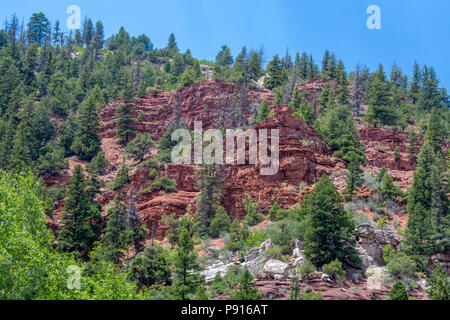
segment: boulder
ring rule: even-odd
[[[216,275],[219,273],[223,276],[228,273],[229,269],[234,265],[233,263],[227,264],[225,264],[221,262],[214,264],[205,268],[200,274],[204,276],[205,278],[206,283],[208,283],[212,282]]]
[[[287,263],[277,260],[273,259],[269,259],[265,264],[263,268],[264,271],[268,276],[273,278],[277,280],[281,280],[285,279],[289,266]]]
[[[270,259],[263,254],[269,249],[273,248],[274,246],[270,238],[262,243],[259,247],[251,249],[246,256],[242,265],[242,267],[248,269],[249,271],[254,277],[259,278],[264,275],[264,264]]]

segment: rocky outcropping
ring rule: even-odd
[[[371,266],[376,266],[382,263],[383,250],[387,245],[391,245],[392,249],[396,250],[401,242],[401,237],[393,231],[389,229],[383,229],[375,228],[369,224],[362,224],[357,227],[357,246],[356,248],[362,260],[363,267],[367,268]]]

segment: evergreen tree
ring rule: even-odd
[[[93,202],[88,191],[86,189],[86,182],[84,176],[82,167],[77,165],[70,180],[70,186],[68,192],[68,197],[65,203],[64,210],[64,214],[61,223],[62,227],[58,239],[58,246],[61,251],[78,251],[85,260],[92,248],[94,242],[98,238],[100,229],[99,222],[101,218],[99,209],[97,204]]]
[[[319,267],[336,259],[340,261],[350,261],[354,262],[354,251],[353,247],[355,243],[354,233],[355,225],[349,213],[344,210],[339,194],[336,188],[326,175],[323,175],[311,194],[303,201],[303,216],[309,216],[309,223],[304,238],[305,256],[314,264]]]
[[[398,280],[400,281],[395,282],[390,291],[390,299],[393,300],[408,300],[408,296],[406,290],[406,288],[402,281]]]
[[[367,67],[358,63],[355,67],[354,72],[350,74],[351,84],[351,92],[353,97],[351,101],[354,106],[357,115],[359,116],[362,104],[363,104],[367,94],[368,87],[369,71]]]
[[[350,160],[348,168],[348,172],[346,176],[346,181],[347,185],[344,191],[345,196],[347,201],[352,200],[355,194],[357,188],[363,184],[363,177],[362,179],[363,172],[360,166],[360,161],[358,157],[354,152],[350,152]]]
[[[421,89],[422,77],[420,69],[420,67],[417,62],[415,62],[413,68],[413,76],[412,81],[410,85],[410,89],[408,95],[412,100],[412,102],[414,105],[419,101],[422,90]]]
[[[203,286],[204,280],[199,274],[200,266],[197,260],[197,256],[194,250],[194,243],[189,233],[186,229],[181,232],[179,239],[179,248],[176,250],[174,258],[174,268],[173,272],[174,278],[172,286],[172,297],[177,300],[190,300],[197,290],[198,286]]]
[[[266,100],[263,100],[260,105],[257,114],[257,123],[260,123],[268,119],[270,112],[270,108]]]
[[[169,36],[168,43],[166,49],[168,49],[170,53],[174,54],[179,52],[179,50],[174,33],[171,33]]]
[[[364,150],[358,139],[358,134],[357,130],[350,107],[346,106],[339,106],[328,111],[326,115],[324,116],[321,128],[323,138],[333,152],[333,156],[341,158],[347,161],[350,161],[350,153],[353,152],[357,155],[361,163],[365,162]]]
[[[231,224],[231,221],[225,209],[221,206],[219,206],[216,211],[215,216],[211,221],[209,229],[209,232],[210,236],[215,237],[219,237],[220,233],[223,232],[228,232]]]
[[[99,117],[97,111],[103,102],[100,92],[100,88],[96,86],[88,98],[81,104],[78,116],[78,126],[73,143],[72,142],[71,150],[83,160],[89,161],[99,153],[101,145],[101,140],[99,136]]]
[[[119,140],[122,145],[126,146],[129,140],[130,136],[135,133],[135,129],[132,125],[133,120],[132,115],[132,111],[135,107],[132,100],[134,93],[133,75],[125,73],[123,81],[123,90],[122,94],[124,103],[119,106],[117,110],[118,115],[117,122],[117,135],[115,138]]]
[[[29,21],[28,26],[28,39],[29,43],[37,42],[40,46],[44,44],[51,31],[50,28],[50,23],[42,11],[38,13],[33,13]]]
[[[262,296],[257,287],[253,277],[249,271],[245,269],[241,276],[237,292],[230,296],[230,300],[250,301],[253,300],[262,300]]]
[[[116,192],[120,192],[124,187],[130,183],[130,179],[128,173],[128,167],[127,167],[124,162],[123,164],[117,173],[117,174],[112,186],[112,190]]]
[[[258,207],[258,203],[256,202],[252,202],[250,196],[246,195],[244,205],[244,209],[246,213],[245,221],[247,222],[249,226],[253,226],[258,224],[263,221],[264,217],[264,215],[263,215],[257,211]]]
[[[138,134],[134,140],[127,144],[125,150],[133,159],[139,163],[141,163],[144,159],[145,155],[147,155],[151,148],[155,145],[149,133],[145,133],[141,134]]]
[[[441,178],[441,168],[432,147],[426,140],[418,157],[418,166],[414,173],[413,183],[408,194],[408,206],[407,211],[409,216],[406,234],[406,242],[408,251],[416,260],[422,257],[428,257],[437,250],[443,250],[439,248],[441,241],[444,246],[445,240],[449,235],[449,222],[447,218],[448,206],[448,199],[445,194]]]
[[[430,144],[433,148],[436,154],[440,154],[442,151],[442,146],[446,135],[445,135],[443,126],[441,124],[441,118],[438,113],[436,108],[434,108],[431,113],[427,125],[427,130],[425,134],[424,140]]]
[[[162,284],[169,280],[171,273],[170,267],[166,257],[167,254],[163,248],[157,245],[150,245],[145,248],[143,254],[134,258],[129,264],[128,273],[128,279],[137,283],[139,288],[148,287],[157,284]]]
[[[278,220],[278,213],[280,210],[280,208],[277,201],[275,201],[271,208],[269,212],[269,216],[272,221],[274,221]]]
[[[267,72],[268,74],[264,81],[264,84],[266,88],[273,89],[279,87],[283,85],[286,79],[286,75],[284,71],[283,66],[280,60],[278,55],[275,55],[273,59],[272,59],[267,67]]]
[[[211,165],[203,164],[200,173],[200,179],[199,183],[200,187],[200,192],[196,220],[196,233],[201,236],[206,235],[209,228],[210,222],[215,213],[216,207],[222,197],[222,193],[224,178],[223,168],[219,165]]]
[[[408,158],[414,160],[412,161],[416,161],[416,156],[419,148],[418,143],[418,137],[416,132],[412,127],[409,132],[408,139],[408,144],[407,148]]]
[[[450,300],[450,283],[447,274],[443,272],[443,268],[442,264],[437,264],[431,274],[427,279],[427,283],[430,287],[427,292],[432,300],[441,300],[446,301]]]
[[[233,63],[233,57],[232,57],[230,49],[225,45],[223,45],[220,50],[216,57],[216,62],[220,67],[224,67],[231,66]]]
[[[383,68],[383,67],[380,63],[378,70],[374,75],[369,85],[368,96],[369,111],[366,115],[366,118],[370,124],[373,124],[374,126],[387,125],[392,125],[396,123],[397,117],[395,110],[391,107],[391,103],[389,93],[389,88]]]
[[[299,117],[303,121],[309,125],[313,126],[316,120],[316,116],[313,109],[312,105],[308,101],[306,97],[308,92],[304,91],[302,94],[296,86],[290,103],[290,107],[296,111],[293,115]]]

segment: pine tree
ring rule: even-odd
[[[419,101],[422,90],[421,88],[422,78],[420,67],[417,62],[415,62],[413,68],[413,77],[408,95],[412,100],[412,102],[414,105]]]
[[[442,146],[445,137],[444,130],[441,123],[441,119],[438,113],[436,108],[434,108],[431,113],[427,125],[427,130],[425,134],[424,140],[428,142],[433,148],[435,153],[439,155],[442,151]]]
[[[122,145],[126,146],[128,142],[130,137],[135,133],[135,129],[132,125],[133,120],[132,115],[132,111],[135,107],[132,100],[134,93],[133,76],[130,74],[125,74],[123,80],[123,90],[122,94],[124,103],[119,106],[117,110],[118,115],[117,122],[117,135],[115,138],[119,140]]]
[[[155,145],[149,133],[145,133],[141,134],[138,134],[135,138],[134,140],[127,144],[125,150],[133,159],[139,163],[141,163],[150,150]]]
[[[397,120],[397,116],[395,110],[391,107],[391,103],[389,93],[389,88],[383,68],[384,67],[380,64],[378,69],[369,85],[368,96],[369,112],[365,115],[368,122],[376,127],[382,125],[391,125],[395,124]]]
[[[86,183],[83,172],[83,168],[79,165],[77,165],[70,180],[70,186],[68,192],[68,197],[65,203],[64,210],[64,214],[61,223],[62,227],[58,239],[58,246],[60,250],[68,252],[75,251],[79,252],[85,260],[92,248],[93,244],[98,238],[100,229],[99,224],[101,217],[98,205],[93,202],[88,191],[86,189]]]
[[[349,213],[344,210],[339,194],[336,188],[326,175],[324,175],[316,185],[313,191],[303,202],[302,210],[303,216],[309,215],[309,224],[304,237],[305,256],[314,264],[319,267],[329,263],[337,258],[340,261],[354,260],[354,249],[352,249],[355,243],[354,233],[355,225]]]
[[[43,45],[51,31],[50,28],[50,23],[42,11],[38,13],[33,13],[29,21],[28,26],[28,40],[30,44],[35,42],[39,44],[39,45]]]
[[[406,288],[402,281],[398,280],[400,281],[395,282],[390,291],[390,299],[393,300],[408,300],[408,296],[406,290]]]
[[[443,185],[441,179],[441,168],[432,147],[426,140],[418,157],[418,166],[414,173],[413,183],[408,194],[408,205],[407,210],[409,217],[406,233],[406,242],[408,253],[417,258],[422,256],[429,257],[434,251],[439,250],[440,241],[445,240],[449,236],[448,229],[449,223],[446,217],[448,210],[448,199],[445,194]]]
[[[171,33],[169,36],[168,43],[166,49],[168,49],[170,53],[174,54],[179,52],[179,49],[177,45],[176,39],[174,33]]]
[[[367,94],[368,87],[369,71],[367,67],[358,63],[355,67],[354,72],[350,75],[351,83],[351,92],[353,97],[351,101],[354,106],[357,115],[359,116],[362,104],[363,104]]]
[[[222,193],[224,178],[223,168],[219,165],[211,165],[203,164],[200,173],[200,179],[199,183],[200,187],[200,192],[196,220],[196,233],[200,236],[206,235],[209,228],[210,222],[215,213],[216,207],[222,197]]]
[[[128,279],[137,283],[139,288],[148,287],[157,284],[162,284],[169,280],[171,273],[170,267],[166,257],[167,254],[163,248],[157,245],[150,245],[145,248],[143,254],[134,258],[129,264]]]
[[[263,100],[260,105],[257,114],[257,123],[260,123],[268,119],[270,113],[270,109],[268,104],[266,100]]]
[[[210,224],[209,231],[210,236],[214,237],[218,237],[219,236],[221,232],[228,232],[231,224],[231,221],[225,209],[221,206],[219,206],[216,211],[214,218],[212,219]]]
[[[313,109],[312,105],[308,101],[306,97],[308,92],[304,91],[302,94],[296,86],[290,103],[290,107],[297,111],[292,115],[299,117],[303,121],[312,127],[316,120],[316,116]]]
[[[414,161],[416,161],[416,155],[418,151],[418,137],[416,132],[412,127],[409,132],[408,139],[408,144],[407,148],[408,158]]]
[[[272,59],[267,67],[267,72],[268,74],[264,81],[264,84],[266,88],[273,89],[279,87],[283,85],[286,79],[286,75],[283,69],[283,66],[280,60],[278,55],[275,55],[273,59]]]
[[[280,209],[280,207],[277,201],[275,201],[271,208],[269,212],[269,216],[272,221],[274,221],[278,220],[278,213]]]
[[[228,299],[233,300],[247,301],[256,300],[262,300],[262,296],[257,287],[253,277],[247,268],[241,276],[237,292],[236,292]]]
[[[245,221],[247,222],[249,226],[254,226],[258,224],[263,221],[264,217],[264,215],[263,215],[257,211],[258,207],[258,203],[256,202],[252,202],[250,196],[246,195],[245,194],[244,209],[246,213]]]
[[[128,173],[128,168],[124,163],[118,171],[115,179],[113,183],[112,190],[116,192],[120,192],[124,187],[130,183],[130,179]]]
[[[431,274],[427,279],[427,283],[430,287],[427,292],[432,300],[439,300],[446,301],[450,300],[450,283],[447,274],[443,272],[443,268],[442,264],[437,264]]]
[[[360,166],[360,161],[358,157],[354,152],[350,152],[350,162],[348,168],[348,172],[346,177],[346,181],[347,185],[343,193],[346,195],[346,201],[352,200],[356,191],[356,188],[363,184],[363,177],[362,179],[363,172]]]
[[[78,128],[72,145],[71,150],[83,160],[89,161],[99,153],[101,145],[101,140],[99,134],[99,117],[97,111],[103,102],[100,97],[101,97],[100,88],[96,86],[88,98],[81,104],[78,116]]]
[[[204,280],[199,274],[200,266],[197,260],[197,256],[194,250],[194,243],[189,233],[186,229],[181,232],[179,239],[179,248],[176,250],[174,258],[174,268],[173,272],[174,278],[172,286],[172,297],[177,300],[190,300],[197,290],[198,286],[203,286]]]
[[[323,138],[333,152],[333,156],[341,158],[346,161],[350,161],[350,152],[354,152],[358,157],[361,163],[365,163],[365,157],[364,150],[358,139],[358,134],[357,130],[350,107],[346,106],[338,106],[332,109],[331,109],[325,114],[321,128]]]
[[[220,67],[224,67],[231,66],[233,63],[233,57],[232,57],[230,49],[225,45],[223,45],[220,50],[216,57],[216,62]]]

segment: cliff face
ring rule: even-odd
[[[226,180],[223,204],[232,218],[245,218],[243,203],[246,194],[259,203],[259,211],[268,212],[275,200],[284,208],[288,208],[298,203],[300,199],[299,184],[304,180],[309,186],[325,173],[329,174],[343,166],[339,159],[331,158],[325,144],[313,129],[292,115],[292,110],[286,106],[272,108],[275,116],[252,128],[257,129],[268,129],[270,139],[270,129],[280,129],[279,154],[280,163],[278,173],[271,176],[260,175],[260,162],[255,165],[225,165]],[[205,81],[179,90],[173,94],[163,93],[134,99],[136,107],[133,111],[134,125],[138,133],[149,132],[155,141],[159,141],[168,127],[174,123],[184,123],[193,130],[195,121],[202,121],[204,131],[213,128],[231,127],[253,123],[253,114],[264,99],[270,103],[274,100],[270,91],[244,91],[239,87],[231,83],[212,81]],[[196,169],[195,165],[183,165],[165,164],[164,168],[159,172],[159,176],[167,176],[177,181],[177,192],[162,194],[157,193],[137,197],[137,206],[138,212],[149,230],[156,230],[156,238],[163,239],[166,229],[160,222],[163,215],[174,213],[179,216],[189,213],[194,214],[199,190],[197,184]],[[101,177],[102,187],[111,181],[119,168],[123,157],[123,148],[119,146],[114,138],[116,134],[116,109],[121,100],[117,99],[100,109],[102,148],[106,157],[112,164],[105,176]],[[130,175],[132,182],[127,191],[130,198],[151,184],[148,178],[149,169],[135,169],[132,162],[127,162],[131,169]],[[112,193],[106,190],[97,200],[105,208],[112,199]],[[235,105],[241,105],[239,117],[232,116]],[[152,150],[151,155],[157,154],[157,150]]]
[[[148,132],[157,143],[171,124],[183,123],[193,130],[195,121],[201,121],[205,130],[237,127],[243,125],[257,130],[266,128],[270,139],[270,129],[279,129],[279,171],[274,175],[265,176],[260,174],[261,166],[259,162],[255,165],[225,165],[226,183],[224,187],[223,205],[232,218],[245,218],[243,204],[246,194],[259,203],[259,210],[264,213],[268,212],[275,201],[283,208],[289,208],[297,204],[301,200],[300,183],[306,183],[303,191],[310,192],[315,182],[324,174],[333,174],[333,181],[341,191],[345,186],[345,164],[339,159],[331,157],[331,153],[315,130],[297,118],[292,116],[293,111],[287,106],[272,107],[273,116],[260,124],[252,126],[254,113],[263,99],[270,103],[274,100],[271,92],[266,90],[254,91],[245,91],[235,84],[216,81],[204,81],[179,90],[172,94],[164,92],[135,99],[135,107],[132,114],[134,127],[138,133]],[[138,212],[149,230],[154,230],[156,237],[162,240],[166,231],[165,226],[161,224],[161,216],[174,213],[178,216],[195,212],[198,193],[196,170],[195,165],[181,165],[167,164],[158,172],[158,176],[168,176],[177,182],[177,191],[173,193],[155,193],[147,195],[137,196],[138,191],[148,187],[153,182],[148,179],[149,169],[138,169],[132,161],[126,160],[130,170],[131,183],[126,190],[129,198],[136,198]],[[369,170],[375,173],[384,165],[397,182],[404,188],[410,185],[415,164],[406,155],[407,135],[380,129],[360,129],[360,137],[366,147]],[[124,158],[124,150],[113,137],[117,135],[116,124],[116,109],[121,103],[120,99],[116,99],[99,110],[102,142],[102,149],[106,157],[112,164],[100,178],[102,192],[96,199],[104,209],[105,214],[113,195],[106,186],[113,180]],[[309,95],[313,96],[315,90],[320,91],[326,82],[323,78],[315,81],[311,80],[301,85],[303,90],[311,90]],[[70,169],[57,181],[67,184],[75,164],[83,163],[75,158],[70,160]],[[55,220],[50,223],[55,230],[59,220],[63,202],[59,201],[56,208]],[[400,151],[400,158],[396,161],[392,155],[396,146]],[[146,157],[157,154],[158,150],[152,149]],[[235,107],[240,105],[240,111],[236,117]],[[55,184],[56,180],[51,178],[48,184]]]

